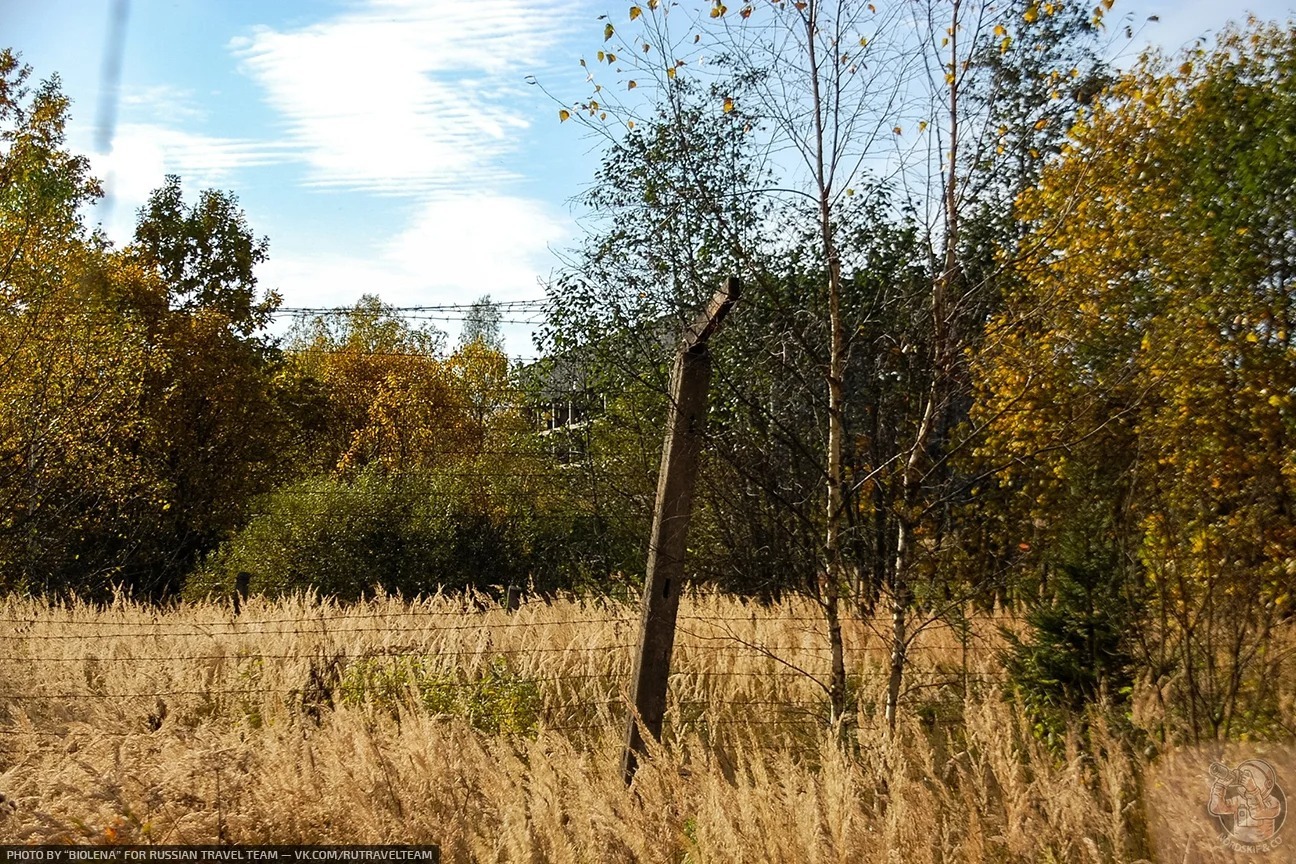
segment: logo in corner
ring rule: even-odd
[[[1211,764],[1209,771],[1211,783],[1208,811],[1216,820],[1221,830],[1220,840],[1225,847],[1240,852],[1262,853],[1277,848],[1280,843],[1279,834],[1286,820],[1287,802],[1276,772],[1271,764],[1261,758],[1242,761],[1235,770],[1217,762]]]

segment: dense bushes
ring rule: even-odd
[[[285,486],[261,498],[258,513],[208,560],[187,586],[191,597],[232,589],[239,572],[249,573],[251,591],[273,595],[310,589],[342,599],[354,599],[380,590],[410,595],[471,587],[482,589],[515,584],[546,591],[569,587],[603,588],[598,561],[584,551],[598,545],[599,521],[551,492],[563,479],[558,472],[527,474],[425,470],[394,475],[372,465],[349,478],[325,474]]]

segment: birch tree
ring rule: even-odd
[[[985,267],[984,232],[970,243],[964,225],[996,192],[1000,210],[1050,148],[1081,94],[1076,84],[1094,78],[1089,43],[1110,2],[1091,7],[1073,3],[907,2],[876,3],[816,0],[726,5],[718,0],[707,5],[644,3],[603,22],[604,48],[582,60],[593,92],[586,98],[559,108],[559,120],[577,120],[612,142],[648,123],[671,141],[669,163],[641,166],[693,208],[719,242],[706,247],[753,285],[752,303],[778,303],[780,275],[770,265],[794,248],[814,259],[820,278],[821,342],[795,346],[813,360],[822,397],[819,513],[806,515],[819,531],[816,584],[809,589],[823,606],[832,658],[830,697],[836,718],[849,710],[841,624],[845,601],[854,598],[867,614],[882,600],[892,621],[886,721],[894,727],[916,612],[925,604],[916,583],[942,554],[943,503],[956,493],[947,457],[962,445],[952,435],[966,408],[965,350],[976,338],[996,291],[997,267]],[[879,286],[867,303],[846,295],[870,257],[867,249],[847,248],[844,233],[857,213],[916,227],[918,263],[927,273],[921,300],[907,285]],[[870,409],[889,424],[868,446],[854,447],[847,417],[852,355],[902,356],[909,392]],[[697,131],[719,123],[744,137],[742,183],[728,190],[710,182],[718,149]],[[866,565],[845,560],[851,532],[866,522],[873,536]],[[736,221],[733,195],[749,198]],[[975,249],[978,267],[963,260]],[[865,203],[886,202],[880,214]]]

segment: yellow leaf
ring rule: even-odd
[[[627,122],[627,124],[628,128],[632,130],[635,128],[635,121],[631,120]]]
[[[613,53],[608,53],[607,57],[607,61],[609,65],[615,62],[617,56]]]
[[[676,76],[676,67],[669,67],[666,71],[667,77],[670,79],[674,79]]]
[[[1007,34],[1006,28],[1002,25],[996,25],[993,32],[995,36],[1001,38]]]
[[[648,0],[648,4],[649,9],[654,10],[658,7],[659,0]]]
[[[928,126],[927,121],[919,121],[918,128],[919,132],[923,132]]]
[[[642,13],[642,9],[638,6],[632,6],[629,11],[629,19],[632,21],[636,20]]]
[[[893,129],[893,133],[897,135],[902,134],[902,127],[897,125]]]
[[[856,191],[852,188],[847,188],[846,191],[846,195],[849,197],[853,197]]]
[[[606,56],[605,51],[598,51],[596,56],[597,62],[601,63],[605,61]]]
[[[615,31],[613,24],[609,23],[605,26],[604,35],[605,41],[610,39],[614,35]]]
[[[601,121],[606,120],[607,115],[606,112],[601,112],[599,116]]]
[[[871,13],[876,13],[876,6],[871,3],[866,6],[867,7]]]
[[[1028,23],[1031,23],[1037,20],[1039,12],[1038,6],[1032,5],[1027,9],[1023,15],[1024,20]]]
[[[629,80],[627,87],[628,90],[635,89],[637,86],[637,82],[634,80]]]
[[[868,43],[868,39],[861,37],[858,44],[862,47],[866,47]]]
[[[956,79],[955,78],[955,74],[952,72],[947,72],[945,76],[945,84],[954,84]]]
[[[1038,131],[1042,130],[1048,127],[1049,123],[1048,118],[1042,118],[1034,124],[1034,129]]]
[[[734,109],[734,102],[732,98],[726,97],[723,103],[723,113],[731,113]]]
[[[570,119],[570,113],[567,109],[563,109],[558,112],[560,122],[564,122]]]

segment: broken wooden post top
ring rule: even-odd
[[[741,283],[737,277],[730,276],[716,293],[703,311],[686,330],[683,339],[683,347],[686,352],[706,343],[718,330],[727,315],[741,295]]]

